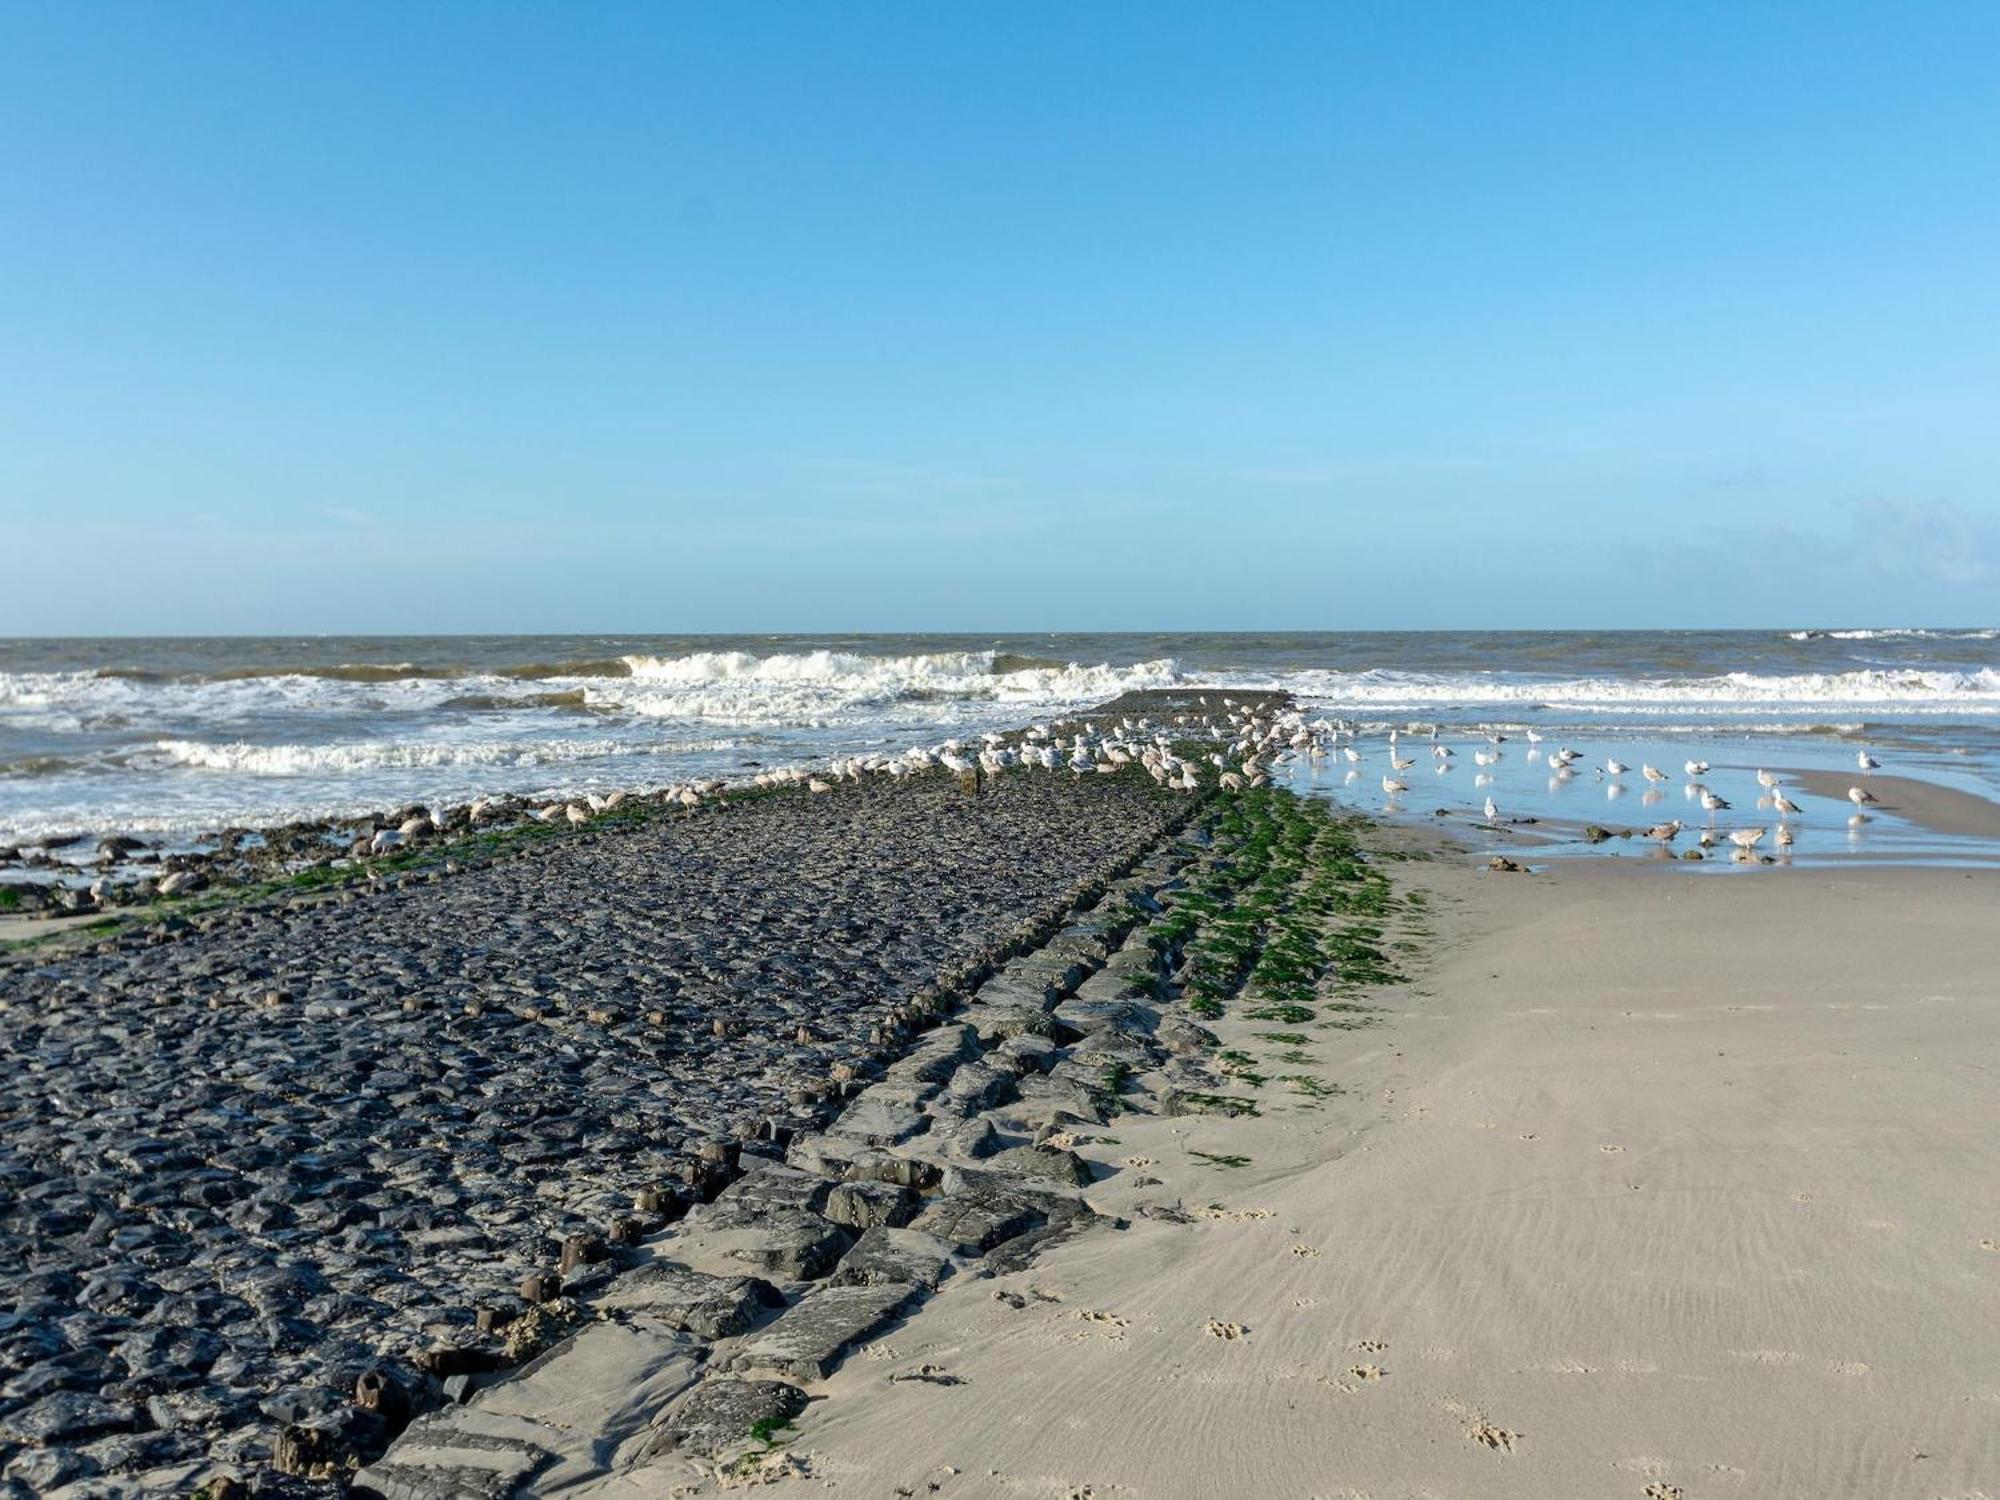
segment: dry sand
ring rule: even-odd
[[[1126,1166],[1093,1199],[1132,1223],[1055,1248],[1023,1274],[954,1284],[828,1380],[792,1444],[813,1474],[769,1493],[980,1496],[1972,1497],[2000,1491],[2000,876],[1952,871],[1746,872],[1720,877],[1581,860],[1537,876],[1475,874],[1446,864],[1403,866],[1398,883],[1430,890],[1430,955],[1367,1028],[1309,1030],[1312,1062],[1268,1067],[1320,1078],[1343,1095],[1268,1106],[1262,1119],[1123,1119],[1086,1152]],[[1223,1042],[1268,1057],[1272,1027],[1228,1018]],[[890,1380],[929,1367],[961,1384]],[[1190,1223],[1141,1214],[1178,1201]],[[1251,1159],[1221,1167],[1191,1152]]]

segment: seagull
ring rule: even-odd
[[[1407,792],[1409,788],[1407,782],[1384,775],[1381,782],[1384,793],[1393,796],[1399,793]]]
[[[1493,798],[1489,796],[1485,799],[1484,808],[1485,817],[1489,824],[1497,821],[1498,810]]]
[[[1863,749],[1857,752],[1857,764],[1864,773],[1879,768],[1880,762]]]
[[[1753,850],[1766,831],[1763,827],[1734,831],[1729,834],[1731,842],[1746,854]]]
[[[1539,732],[1533,729],[1526,730],[1526,738],[1531,743],[1541,743],[1543,736]]]
[[[1708,762],[1694,759],[1689,759],[1684,765],[1685,772],[1691,779],[1707,773],[1710,767]]]
[[[1778,776],[1764,769],[1760,768],[1756,773],[1756,778],[1760,784],[1767,789],[1775,789],[1779,784]]]
[[[1878,800],[1874,795],[1863,788],[1857,786],[1849,788],[1847,795],[1849,800],[1858,806],[1875,805]]]
[[[1393,768],[1398,771],[1407,770],[1415,764],[1415,758],[1400,758],[1391,753],[1391,763]]]
[[[1667,773],[1648,764],[1642,764],[1642,773],[1648,781],[1656,784],[1665,782],[1670,779]]]
[[[1776,830],[1776,843],[1782,847],[1791,847],[1794,842],[1794,834],[1788,824],[1781,823]]]
[[[1802,809],[1781,792],[1774,792],[1773,797],[1773,805],[1781,818],[1801,814]]]
[[[1615,776],[1621,775],[1630,769],[1628,765],[1613,758],[1605,762],[1604,770],[1610,775]]]
[[[1683,826],[1678,819],[1653,826],[1646,831],[1646,837],[1664,843],[1670,843],[1682,831]]]
[[[1713,792],[1704,788],[1700,795],[1700,800],[1704,808],[1711,813],[1730,809],[1731,804]]]

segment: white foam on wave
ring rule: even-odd
[[[611,739],[402,743],[389,741],[272,745],[163,739],[148,747],[156,768],[222,772],[255,777],[319,777],[359,772],[488,767],[546,767],[621,756],[713,753],[737,748],[733,739],[639,742]]]
[[[1913,639],[1965,640],[2000,640],[2000,629],[1993,628],[1958,630],[1947,630],[1907,627],[1886,628],[1814,629],[1801,629],[1787,632],[1788,638],[1798,642],[1819,639],[1842,640]]]
[[[630,678],[593,680],[584,690],[587,704],[654,718],[813,727],[877,717],[889,724],[956,720],[961,712],[999,705],[1031,712],[1092,704],[1133,689],[1170,686],[1181,680],[1178,665],[1171,658],[1131,665],[1026,665],[996,672],[994,652],[953,652],[884,657],[821,650],[760,656],[743,652],[698,653],[677,657],[627,656]]]
[[[1969,672],[1868,669],[1837,673],[1787,674],[1732,673],[1700,678],[1594,678],[1548,679],[1495,675],[1447,676],[1379,671],[1355,673],[1307,671],[1261,679],[1254,685],[1288,688],[1317,706],[1535,706],[1577,712],[1708,712],[1731,715],[1791,709],[1807,702],[1901,714],[2000,714],[2000,671],[1987,668]]]

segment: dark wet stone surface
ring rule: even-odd
[[[1141,778],[1016,774],[992,779],[972,798],[940,774],[895,784],[883,778],[551,840],[493,865],[438,879],[212,914],[170,937],[136,932],[88,950],[16,957],[0,968],[0,1036],[12,1066],[0,1124],[0,1471],[35,1489],[83,1476],[266,1459],[278,1428],[345,1429],[357,1375],[385,1361],[407,1374],[441,1345],[493,1346],[475,1326],[475,1307],[518,1309],[527,1274],[553,1271],[567,1236],[604,1236],[643,1188],[728,1181],[712,1145],[826,1126],[841,1106],[843,1083],[901,1051],[897,1008],[929,983],[1002,962],[1030,914],[1046,914],[1157,837],[1173,805]],[[968,1111],[1012,1093],[1012,1075],[968,1062],[977,1048],[949,1035],[926,1042],[923,1088]],[[948,1226],[965,1239],[1023,1227],[1012,1203]],[[605,1276],[614,1264],[594,1259],[574,1275]]]

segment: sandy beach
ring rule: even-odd
[[[1574,862],[1547,876],[1488,876],[1437,863],[1399,867],[1432,896],[1426,963],[1365,1030],[1315,1033],[1304,1069],[1341,1093],[1318,1105],[1223,1121],[1128,1117],[1083,1151],[1121,1169],[1091,1199],[1132,1226],[1060,1246],[1019,1276],[956,1283],[835,1375],[799,1423],[793,1449],[811,1473],[781,1493],[1109,1496],[1984,1496],[2000,1470],[2000,1152],[1991,1124],[2000,1097],[2000,930],[1991,875],[1903,871],[1718,881]],[[1216,1021],[1223,1044],[1268,1055],[1267,1024]],[[896,1380],[927,1366],[961,1383]],[[1179,1204],[1189,1222],[1147,1214]]]

